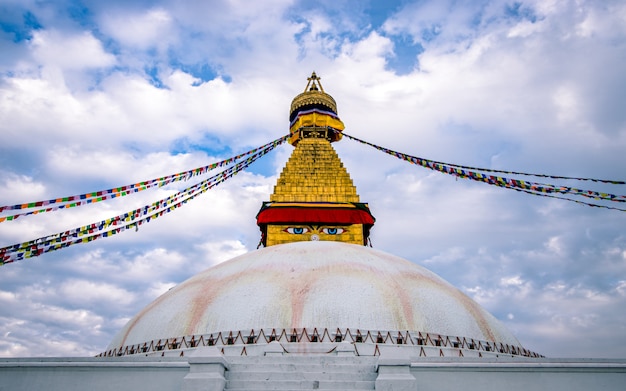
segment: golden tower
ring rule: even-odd
[[[267,246],[292,242],[314,240],[337,241],[356,244],[367,245],[369,241],[369,232],[375,221],[367,204],[361,202],[351,179],[331,143],[340,140],[344,126],[337,114],[336,102],[329,94],[325,93],[318,76],[313,72],[303,92],[292,100],[290,115],[290,142],[295,148],[279,178],[269,202],[264,202],[257,216],[257,223],[262,231],[261,244]]]

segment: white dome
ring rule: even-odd
[[[107,349],[120,351],[120,347],[136,346],[160,340],[229,332],[269,329],[325,329],[334,330],[341,329],[379,331],[407,331],[431,333],[519,346],[519,342],[502,324],[470,298],[427,269],[393,255],[359,245],[320,241],[316,242],[300,242],[273,246],[248,253],[203,271],[162,295],[142,310],[115,336]]]

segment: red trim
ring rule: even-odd
[[[284,207],[270,208],[260,211],[257,217],[257,225],[273,223],[319,223],[342,224],[357,224],[374,225],[374,218],[367,211],[359,209],[312,208]]]

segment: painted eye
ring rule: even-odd
[[[300,235],[309,232],[309,229],[304,227],[288,227],[290,228],[286,228],[284,231],[288,233],[293,234]]]
[[[332,227],[325,227],[327,228],[322,228],[321,232],[325,234],[332,235],[338,235],[344,233],[346,230],[344,228]]]

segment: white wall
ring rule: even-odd
[[[416,391],[443,390],[528,390],[626,390],[626,360],[570,359],[483,359],[427,358],[403,362],[393,360],[384,365],[395,365],[406,381],[406,374],[412,375],[417,381],[411,385]],[[60,358],[0,359],[0,391],[39,390],[59,391],[108,390],[148,390],[153,391],[168,390],[180,390],[184,388],[185,378],[194,362],[190,364],[185,357],[123,357],[119,358]],[[311,363],[315,363],[323,355],[310,355]],[[386,384],[393,389],[393,374],[390,379],[391,383],[377,382],[381,385]],[[384,366],[382,359],[379,363],[379,377]]]
[[[158,358],[107,359],[97,358],[33,358],[29,359],[0,359],[0,391],[31,391],[40,390],[59,391],[144,390],[165,391],[181,389],[184,378],[189,371],[189,364],[185,359],[169,358],[165,362]]]
[[[411,363],[411,373],[416,379],[419,385],[418,390],[424,391],[448,389],[453,390],[499,390],[506,389],[507,391],[528,390],[574,391],[583,390],[626,390],[626,360],[572,359],[544,359],[524,361],[516,360],[453,360],[425,360]]]

